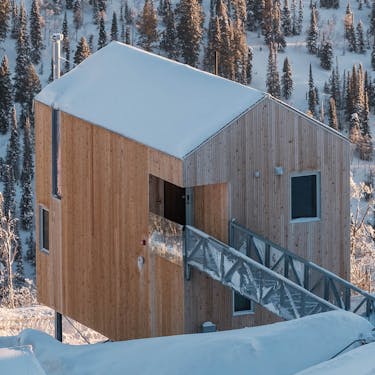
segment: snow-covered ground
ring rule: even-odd
[[[29,328],[42,331],[52,336],[54,335],[54,310],[47,307],[39,305],[14,309],[0,308],[0,337],[11,336],[17,335],[23,330]],[[107,338],[100,334],[69,318],[64,316],[62,321],[63,325],[63,341],[72,344],[91,344],[107,340]]]
[[[293,374],[326,361],[324,365],[324,371],[312,372],[314,374],[330,374],[330,370],[337,367],[340,357],[334,361],[328,361],[347,346],[358,339],[375,339],[371,331],[373,327],[368,321],[356,315],[341,311],[335,311],[286,322],[259,327],[213,333],[185,335],[127,341],[114,343],[110,342],[91,345],[77,346],[62,344],[45,334],[34,330],[26,330],[14,337],[0,338],[0,348],[21,347],[18,349],[0,350],[0,370],[5,363],[11,371],[13,357],[13,370],[8,373],[25,374],[30,365],[36,368],[38,363],[47,375],[119,374],[166,375],[202,374],[228,375],[226,374],[282,375]],[[340,374],[366,374],[362,370],[362,363],[366,364],[367,374],[375,373],[375,361],[369,361],[375,357],[375,345],[369,345],[361,351],[361,360],[358,364],[354,355],[344,357],[350,363],[355,362],[355,372],[340,372]],[[44,372],[32,372],[39,375]],[[357,347],[353,344],[350,349]]]

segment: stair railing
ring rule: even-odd
[[[189,280],[192,266],[205,273],[214,279],[229,287],[266,308],[270,311],[287,320],[337,309],[337,307],[308,291],[299,285],[280,275],[238,251],[195,228],[190,226],[185,226],[184,262],[185,266],[185,276]]]
[[[319,297],[342,309],[362,315],[371,320],[375,318],[375,296],[359,288],[329,271],[291,252],[255,233],[233,220],[229,224],[230,246],[241,252],[260,264],[281,275]]]

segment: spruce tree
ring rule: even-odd
[[[320,57],[320,64],[322,68],[326,70],[330,70],[332,66],[333,54],[333,49],[331,41],[327,40],[323,40],[319,55]]]
[[[85,38],[86,37],[81,37],[81,38],[77,46],[74,58],[74,64],[78,65],[79,64],[84,60],[91,54],[89,46]]]
[[[287,57],[284,59],[283,68],[283,73],[281,81],[282,92],[282,96],[287,100],[291,97],[293,90],[293,86],[292,73],[291,66]]]
[[[336,63],[336,68],[332,70],[331,75],[329,79],[329,92],[335,101],[335,103],[336,107],[340,108],[341,104],[341,90],[340,86],[341,86],[340,82],[340,78],[338,70],[338,66]]]
[[[30,15],[30,39],[31,49],[30,54],[31,60],[34,64],[38,64],[41,59],[41,51],[43,47],[42,34],[42,30],[41,19],[38,0],[33,0],[32,3]]]
[[[98,8],[99,12],[103,18],[104,18],[107,8],[107,0],[97,0],[98,2]]]
[[[336,106],[335,99],[332,97],[330,97],[329,104],[329,111],[328,115],[329,119],[329,126],[334,129],[337,130],[339,129],[338,124]]]
[[[273,7],[273,11],[272,16],[273,16],[272,25],[272,36],[273,42],[276,46],[278,51],[284,51],[286,44],[285,38],[281,27],[281,17],[280,2],[279,0],[275,0]]]
[[[375,72],[375,36],[374,36],[372,49],[371,56],[371,64],[372,70],[374,70]]]
[[[12,39],[16,39],[18,38],[19,30],[19,22],[18,7],[16,1],[13,1],[12,4],[11,24],[11,33],[10,35]]]
[[[118,41],[118,32],[117,17],[116,12],[113,12],[112,18],[111,29],[111,41]]]
[[[358,22],[356,33],[356,51],[359,53],[364,54],[365,52],[365,45],[363,29],[363,25],[361,21]]]
[[[306,45],[308,50],[310,54],[316,54],[317,52],[317,43],[318,33],[317,18],[316,9],[314,6],[311,10],[310,20],[310,24],[306,41]]]
[[[31,114],[33,105],[33,100],[36,94],[40,92],[41,88],[41,85],[40,80],[33,64],[29,63],[25,68],[25,72],[24,91],[23,96],[24,94],[24,102],[23,102],[26,107],[26,108]]]
[[[218,74],[223,77],[233,80],[235,79],[234,47],[233,43],[234,35],[234,31],[228,15],[228,9],[226,5],[222,0],[218,0],[216,13],[219,21],[220,31],[220,36],[221,40],[220,42],[219,49],[215,51],[218,52],[217,59],[218,57]]]
[[[66,9],[70,10],[73,9],[73,0],[67,0],[65,1],[66,5]]]
[[[31,265],[35,266],[36,258],[36,246],[34,238],[33,232],[31,229],[29,236],[27,240],[27,246],[26,259]]]
[[[234,73],[235,74],[234,79],[238,82],[245,84],[249,83],[248,72],[248,59],[249,57],[248,52],[249,52],[247,43],[246,34],[243,21],[237,19],[234,23],[233,32],[232,51],[233,55]]]
[[[10,0],[2,0],[0,3],[0,41],[1,41],[5,40],[10,26],[11,6]]]
[[[63,39],[62,44],[62,50],[65,56],[64,67],[64,71],[65,73],[69,71],[70,69],[70,40],[68,27],[67,16],[66,12],[65,11],[64,18],[62,28]]]
[[[13,90],[7,56],[3,57],[0,67],[0,133],[4,134],[8,131],[10,118],[11,113],[13,104]]]
[[[81,0],[77,0],[74,2],[73,13],[73,21],[75,28],[76,32],[76,34],[82,25],[82,15]]]
[[[17,123],[17,116],[15,107],[13,107],[12,112],[12,123],[11,134],[8,142],[6,154],[6,158],[5,162],[10,168],[11,173],[13,173],[13,177],[14,181],[18,181],[20,177],[20,165],[19,161],[20,157],[20,148],[19,133]]]
[[[370,21],[370,34],[373,35],[375,34],[375,0],[372,0],[371,8]]]
[[[184,62],[192,66],[197,66],[200,46],[203,33],[203,16],[201,4],[198,0],[180,0],[176,8],[177,22],[177,34],[180,52]]]
[[[308,88],[309,86],[308,95],[308,109],[311,113],[313,117],[316,117],[316,106],[318,103],[317,95],[317,91],[314,84],[311,65],[310,63],[309,70],[309,75]]]
[[[31,230],[32,228],[34,212],[33,205],[33,200],[32,181],[28,177],[22,184],[22,192],[20,204],[20,219],[21,225],[23,230]]]
[[[269,47],[268,67],[267,72],[267,79],[266,84],[268,93],[277,98],[280,98],[280,85],[279,74],[277,68],[277,58],[276,56],[277,52],[275,47],[274,47],[272,43]]]
[[[134,44],[132,42],[131,32],[131,30],[130,26],[126,26],[125,33],[125,43],[130,45]]]
[[[282,10],[281,23],[283,32],[285,36],[289,36],[292,35],[292,22],[291,15],[289,7],[288,0],[284,0],[284,5]]]
[[[303,19],[303,5],[302,0],[299,0],[299,6],[298,13],[298,17],[295,32],[296,30],[296,35],[300,35],[302,33]]]
[[[92,0],[92,19],[94,24],[97,25],[99,24],[100,16],[98,4],[98,0]]]
[[[4,213],[7,218],[15,218],[16,212],[16,195],[14,175],[13,171],[10,165],[4,163],[4,190],[3,194],[4,200],[3,205],[4,209]]]
[[[28,180],[32,181],[34,176],[33,167],[33,152],[32,141],[31,136],[30,121],[29,117],[27,113],[23,113],[20,117],[24,117],[23,136],[23,159],[22,164],[21,183],[24,184]]]
[[[147,51],[152,51],[155,45],[158,40],[157,25],[157,16],[155,8],[152,0],[146,0],[142,11],[138,18],[138,28],[139,36],[138,43],[141,47]]]
[[[348,47],[349,51],[354,52],[355,52],[357,48],[356,35],[355,36],[354,21],[353,15],[349,2],[347,5],[345,17],[344,21],[345,33],[345,37],[348,41]]]
[[[97,48],[98,50],[106,46],[107,42],[107,36],[105,28],[105,24],[103,14],[100,18],[99,27],[99,31]]]
[[[349,137],[350,142],[354,144],[358,144],[360,141],[361,140],[360,123],[359,117],[357,113],[353,113],[350,118]]]
[[[170,7],[170,3],[169,0],[164,0],[164,7],[166,3],[169,4],[165,10],[164,22],[166,26],[165,30],[163,31],[161,40],[160,44],[160,48],[166,52],[168,58],[172,59],[176,59],[178,55],[177,50],[177,34],[175,22],[174,14]]]
[[[26,11],[21,3],[19,22],[20,23],[19,32],[17,40],[16,51],[17,52],[14,79],[15,101],[22,104],[26,102],[25,88],[26,84],[26,71],[25,67],[29,66],[31,62],[30,57],[30,50],[26,26]]]
[[[133,10],[128,4],[128,2],[129,1],[125,0],[124,11],[124,17],[127,24],[128,25],[132,25],[134,23],[134,19]]]
[[[267,45],[268,47],[273,41],[273,9],[274,11],[273,4],[273,0],[265,0],[264,3],[263,13],[262,30],[264,37],[264,41]]]

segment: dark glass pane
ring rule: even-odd
[[[292,193],[292,219],[302,218],[317,217],[317,175],[309,175],[307,176],[300,176],[292,177],[292,187],[291,185]]]
[[[42,209],[42,248],[48,250],[49,250],[49,212],[46,210]]]
[[[236,292],[234,292],[234,312],[248,311],[251,310],[251,301],[245,297],[240,294]]]
[[[59,198],[61,197],[60,167],[60,115],[59,111],[54,109],[52,112],[52,192],[55,197]]]

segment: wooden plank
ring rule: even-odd
[[[184,162],[184,179],[186,186],[198,186],[212,183],[225,182],[230,186],[229,195],[230,218],[234,217],[245,226],[273,241],[315,262],[344,277],[348,276],[349,264],[348,250],[349,246],[348,229],[349,221],[349,144],[347,140],[296,111],[270,98],[266,98],[255,107],[189,155]],[[307,171],[319,171],[321,176],[321,217],[320,221],[299,223],[291,222],[290,204],[290,174]],[[283,175],[277,176],[274,169],[277,165],[283,167]],[[258,315],[257,322],[264,322]]]

